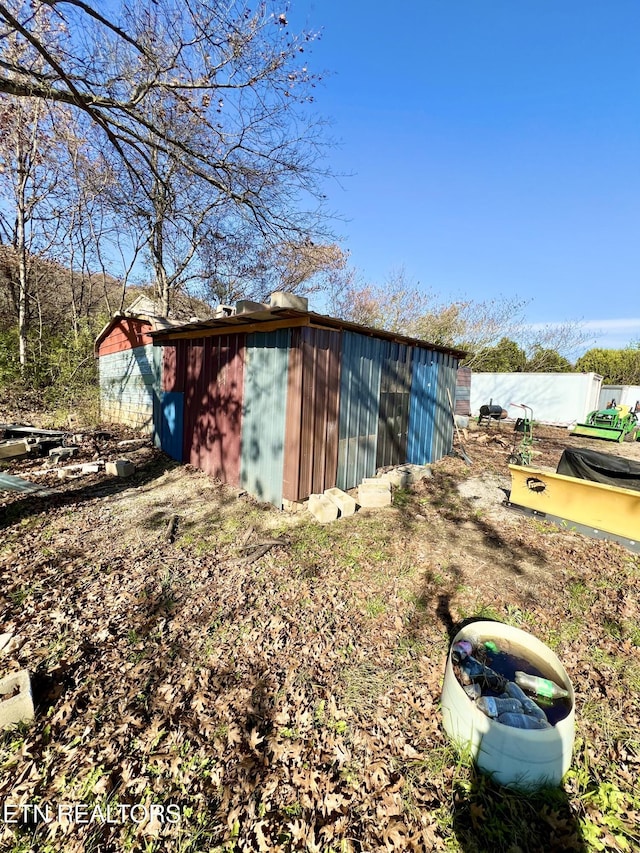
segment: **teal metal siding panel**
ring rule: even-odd
[[[345,331],[343,335],[339,411],[339,444],[337,486],[343,489],[353,488],[365,477],[375,474],[380,400],[381,370],[384,341]]]
[[[290,336],[290,329],[285,329],[267,333],[256,333],[248,335],[246,339],[241,448],[240,483],[251,494],[278,507],[282,507],[285,423]]]
[[[160,382],[158,361],[152,344],[102,356],[99,360],[99,377],[101,413],[104,420],[130,425],[152,432],[154,424],[154,397],[159,391]]]
[[[437,400],[439,353],[415,347],[413,357],[412,382],[410,400],[408,437],[407,446],[407,461],[412,464],[425,464],[433,461],[432,450]]]

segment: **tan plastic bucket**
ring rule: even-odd
[[[464,751],[468,750],[480,769],[490,774],[500,785],[528,789],[559,785],[571,763],[575,732],[574,692],[566,671],[555,654],[539,640],[525,631],[492,621],[478,621],[465,626],[454,638],[453,643],[464,639],[482,641],[494,640],[501,650],[523,657],[552,677],[557,683],[568,691],[571,708],[568,716],[549,729],[537,730],[523,730],[510,727],[491,719],[478,709],[466,694],[455,676],[450,649],[447,661],[441,700],[444,729],[455,744]]]

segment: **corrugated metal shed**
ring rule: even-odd
[[[381,467],[409,461],[432,462],[451,450],[453,425],[446,391],[455,394],[456,370],[462,352],[288,307],[273,307],[223,317],[152,333],[155,344],[164,346],[164,369],[160,424],[161,445],[175,457],[182,428],[182,458],[230,483],[240,484],[251,493],[278,506],[285,500],[297,501],[336,485],[350,490]]]
[[[407,461],[407,445],[410,402],[412,355],[412,348],[404,344],[386,341],[384,346],[380,386],[380,400],[376,462],[377,467],[394,466]]]
[[[409,419],[409,430],[407,446],[407,461],[413,464],[426,464],[433,461],[432,452],[437,401],[438,365],[438,353],[427,349],[416,348],[413,355],[412,385],[411,389]]]
[[[435,461],[443,457],[451,450],[453,435],[453,419],[452,408],[455,391],[456,375],[458,364],[458,360],[448,353],[437,353],[438,365],[438,376],[436,394],[436,401],[434,409],[434,422],[433,439],[431,449],[431,461]]]
[[[383,340],[346,331],[343,334],[343,342],[340,387],[338,463],[337,486],[343,489],[353,488],[365,477],[375,471],[378,434],[378,423],[381,379],[383,356]]]

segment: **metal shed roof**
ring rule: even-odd
[[[346,330],[373,337],[445,353],[461,359],[465,357],[466,352],[462,350],[433,344],[426,341],[395,333],[369,327],[325,315],[282,307],[276,307],[189,323],[166,329],[160,329],[149,332],[155,344],[163,344],[178,340],[198,338],[222,334],[265,332],[283,328],[309,327],[333,330]]]

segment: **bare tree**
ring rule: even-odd
[[[409,280],[404,268],[392,272],[383,286],[363,285],[354,274],[350,283],[341,293],[333,306],[338,315],[353,321],[422,339],[435,344],[460,348],[468,353],[465,364],[472,367],[486,365],[488,352],[497,348],[508,338],[514,345],[518,343],[536,371],[571,369],[570,360],[589,337],[578,320],[541,326],[529,324],[524,316],[528,301],[514,296],[479,301],[468,299],[445,301],[435,293],[422,291],[417,283]]]
[[[324,222],[319,183],[325,172],[318,167],[325,137],[309,109],[314,81],[306,66],[306,52],[315,35],[291,33],[283,8],[268,0],[252,11],[242,2],[178,0],[137,0],[110,13],[82,0],[0,1],[0,42],[17,39],[39,57],[37,63],[5,55],[0,61],[0,91],[19,99],[28,98],[67,104],[89,123],[102,149],[106,140],[127,171],[130,182],[154,208],[148,247],[159,290],[165,298],[171,287],[165,262],[166,222],[175,223],[180,201],[176,192],[176,175],[189,176],[190,185],[207,188],[201,225],[216,206],[236,221],[236,229],[250,228],[272,241],[299,243],[311,235],[322,235]],[[57,27],[55,39],[43,38],[38,25],[45,12],[52,15]],[[185,253],[175,270],[178,280],[184,273]],[[191,240],[191,260],[196,253],[197,241]],[[184,220],[177,230],[185,237]]]
[[[45,255],[50,244],[45,243],[42,222],[50,194],[54,192],[57,181],[57,158],[52,153],[55,146],[50,112],[47,104],[34,99],[13,100],[0,97],[0,197],[5,202],[0,208],[0,239],[11,251],[4,258],[10,258],[9,273],[6,280],[17,321],[20,365],[23,372],[27,364],[27,335],[31,314],[31,300],[37,296],[34,260]]]

